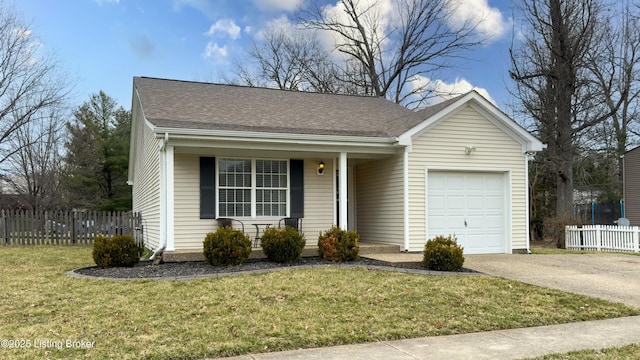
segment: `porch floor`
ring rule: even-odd
[[[381,254],[396,255],[407,255],[400,252],[400,245],[392,245],[375,243],[361,242],[360,247],[359,256],[376,259],[374,256],[380,256]],[[181,251],[166,252],[163,256],[163,260],[166,262],[202,261],[204,261],[202,250],[179,250]],[[311,257],[318,256],[318,247],[315,245],[308,245],[304,248],[301,257]],[[257,259],[266,258],[261,248],[252,248],[252,251],[249,257],[251,259]]]

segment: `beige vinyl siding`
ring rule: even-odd
[[[624,211],[624,216],[629,219],[632,226],[636,226],[640,225],[640,146],[624,154],[623,162],[624,164]]]
[[[334,223],[334,212],[335,200],[334,179],[332,175],[336,173],[333,168],[333,161],[325,159],[325,166],[324,175],[317,175],[317,165],[320,160],[304,160],[304,209],[303,230],[308,245],[317,245],[318,234],[330,228]]]
[[[202,249],[202,243],[207,232],[215,231],[217,225],[215,220],[209,219],[200,219],[199,160],[199,155],[181,153],[177,150],[174,157],[174,243],[176,251],[185,250]],[[302,230],[305,234],[308,244],[316,244],[318,232],[329,228],[333,222],[333,204],[332,191],[333,185],[331,164],[327,164],[325,168],[325,175],[321,176],[316,175],[316,169],[317,161],[305,159],[304,166],[305,217],[302,223]],[[242,219],[245,226],[245,232],[253,240],[256,234],[254,223],[271,223],[276,227],[279,219],[271,218],[267,220],[255,219]]]
[[[507,250],[527,249],[527,208],[526,199],[527,193],[525,156],[523,154],[522,145],[516,141],[484,117],[470,105],[462,109],[413,141],[413,147],[410,156],[409,175],[410,251],[421,251],[426,240],[426,218],[425,169],[429,168],[441,170],[446,169],[476,171],[505,171],[507,189],[511,186],[512,192],[506,194],[507,229],[505,234],[511,246],[507,245]],[[473,146],[477,149],[470,155],[465,155],[465,146]]]
[[[182,154],[176,152],[174,155],[174,246],[176,250],[202,249],[203,242],[207,233],[215,231],[216,227],[216,222],[212,219],[200,219],[200,157],[196,155]]]
[[[403,175],[403,155],[395,155],[389,158],[368,162],[358,165],[356,170],[357,228],[362,241],[391,244],[404,245]]]
[[[136,139],[136,155],[134,171],[132,192],[133,196],[133,211],[141,213],[143,221],[144,231],[144,239],[148,248],[156,250],[160,243],[160,180],[159,167],[160,155],[159,150],[161,139],[156,139],[152,130],[142,116],[138,116],[134,122],[138,139]],[[134,102],[134,109],[139,110],[138,103]],[[133,113],[141,114],[137,110]]]

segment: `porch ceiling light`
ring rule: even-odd
[[[472,146],[465,146],[465,153],[466,155],[470,155],[472,152],[476,151],[476,147]]]
[[[317,170],[317,175],[323,175],[324,173],[325,164],[322,160],[318,163]]]

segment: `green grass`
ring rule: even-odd
[[[595,251],[577,250],[570,250],[557,248],[537,247],[531,247],[530,250],[532,254],[542,254],[546,255],[551,254],[595,254],[600,253]]]
[[[531,360],[617,360],[640,359],[640,344],[634,344],[626,346],[609,348],[597,350],[588,350],[578,351],[562,354],[553,354],[530,359]]]
[[[630,252],[597,251],[579,250],[572,250],[555,248],[541,247],[531,247],[530,250],[532,254],[542,254],[546,255],[553,254],[617,254],[634,255],[638,256],[640,253]]]
[[[92,264],[90,247],[36,247],[0,247],[0,339],[16,339],[57,342],[69,340],[95,342],[92,349],[0,349],[0,359],[80,358],[155,359],[177,358],[191,359],[435,335],[440,335],[544,325],[634,315],[640,314],[640,310],[591,298],[528,285],[519,282],[480,276],[428,276],[366,270],[362,268],[342,269],[333,267],[297,270],[288,269],[257,275],[246,275],[188,281],[156,281],[150,280],[120,281],[81,279],[66,276],[65,271]]]

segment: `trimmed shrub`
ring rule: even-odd
[[[219,227],[215,233],[208,233],[205,238],[203,245],[204,256],[207,262],[214,266],[221,266],[236,265],[244,263],[248,260],[249,255],[251,251],[251,241],[249,237],[240,230],[236,230],[231,227]]]
[[[128,235],[117,235],[110,238],[103,235],[95,237],[92,253],[93,258],[96,265],[103,268],[114,267],[130,267],[138,263],[143,252],[144,247],[137,245],[133,237]]]
[[[456,237],[449,235],[447,238],[441,235],[427,241],[424,248],[423,265],[431,270],[442,271],[460,271],[464,263],[463,248],[457,244]]]
[[[359,234],[352,230],[346,231],[334,226],[319,236],[318,243],[318,249],[320,258],[325,261],[337,261],[335,262],[351,261],[358,258],[359,248]]]
[[[304,235],[291,227],[287,226],[283,229],[273,228],[266,229],[261,236],[260,243],[264,253],[270,261],[281,263],[287,263],[295,261],[299,258],[306,243]]]

